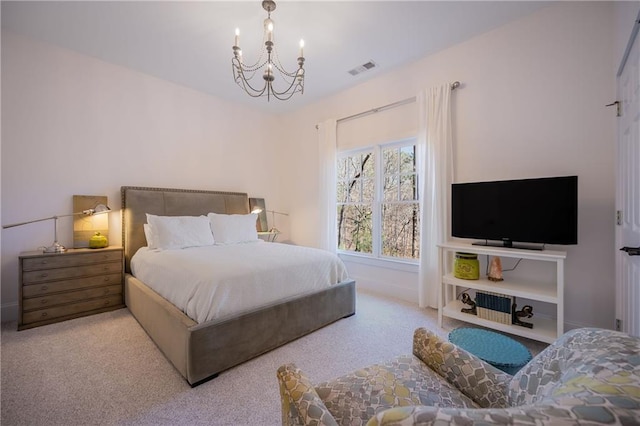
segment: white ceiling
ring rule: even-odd
[[[538,1],[334,1],[278,1],[276,10],[271,14],[275,24],[274,36],[280,59],[288,70],[295,70],[299,39],[305,39],[305,93],[286,101],[249,98],[232,80],[231,61],[235,27],[239,27],[245,60],[255,59],[262,40],[262,23],[266,16],[260,1],[176,1],[95,1],[43,2],[1,1],[2,28],[39,40],[65,47],[102,60],[130,68],[228,100],[235,101],[276,113],[290,111],[352,86],[514,20],[549,4]],[[379,67],[354,77],[347,71],[372,59]]]

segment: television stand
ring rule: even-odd
[[[541,251],[545,250],[545,244],[537,244],[515,243],[511,240],[495,241],[482,240],[484,241],[477,241],[472,243],[472,245],[490,247],[499,247],[519,249],[532,250],[536,250]]]
[[[547,343],[553,342],[564,333],[564,289],[566,252],[551,250],[516,250],[511,248],[473,245],[467,242],[457,241],[450,241],[439,245],[439,267],[438,326],[443,327],[443,318],[451,318],[507,333]],[[497,256],[514,260],[523,260],[526,267],[518,274],[506,274],[504,281],[496,282],[489,280],[485,275],[476,280],[461,279],[455,276],[454,263],[455,256],[457,252],[478,254],[481,271],[487,263],[481,256]],[[482,315],[474,314],[467,311],[469,305],[464,303],[459,296],[465,291],[472,300],[481,292],[501,295],[504,298],[512,298],[512,302],[516,304],[516,311],[527,305],[533,306],[534,316],[520,322],[533,324],[531,328],[518,322],[518,317],[513,318],[513,303],[509,311],[494,309],[499,314],[488,312]],[[537,315],[538,308],[544,311],[555,311],[555,316]],[[554,269],[554,273],[544,274],[534,273],[539,269]],[[527,267],[530,273],[522,273]],[[506,313],[508,318],[499,313]]]

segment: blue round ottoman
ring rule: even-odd
[[[532,359],[531,353],[525,346],[511,338],[495,332],[477,328],[463,328],[455,329],[449,333],[449,341],[458,346],[473,354],[484,361],[509,374],[513,375],[519,371],[522,367]]]

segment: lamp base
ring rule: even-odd
[[[54,242],[51,246],[43,248],[43,252],[46,253],[63,253],[67,251],[67,249],[63,246],[57,242]]]

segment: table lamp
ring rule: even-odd
[[[280,233],[280,232],[275,226],[275,214],[281,214],[279,215],[289,216],[289,214],[287,213],[280,212],[271,210],[263,209],[259,207],[256,207],[250,212],[254,214],[258,214],[263,211],[270,212],[272,215],[272,228],[270,228],[268,232],[273,233]]]
[[[54,241],[52,245],[44,248],[43,253],[64,253],[67,249],[57,242],[57,222],[58,218],[80,215],[91,215],[104,213],[108,213],[111,209],[107,206],[103,204],[99,204],[92,208],[70,214],[60,215],[53,216],[24,222],[7,225],[3,225],[3,229],[5,229],[48,220],[54,220]]]

